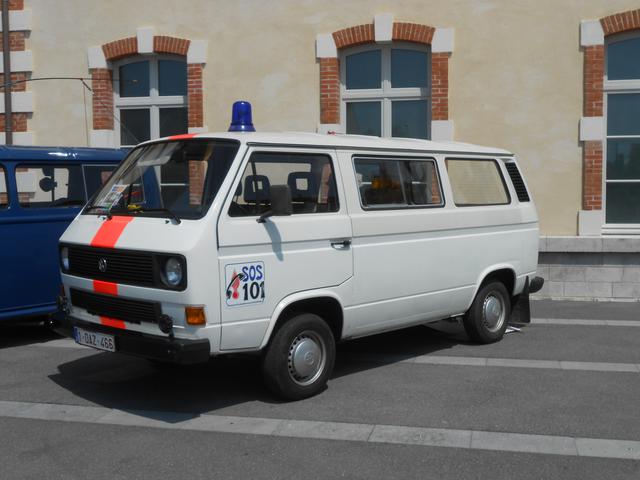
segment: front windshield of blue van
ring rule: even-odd
[[[182,141],[171,141],[144,145],[133,150],[84,210],[83,214],[99,214],[171,217],[177,219],[199,219],[205,214],[225,178],[239,148],[239,142],[208,139],[190,139]]]

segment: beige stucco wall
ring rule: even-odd
[[[33,10],[33,26],[26,47],[34,52],[34,77],[55,76],[88,76],[87,47],[135,35],[137,27],[154,26],[156,34],[208,41],[208,59],[205,71],[205,122],[211,131],[227,129],[232,101],[243,98],[254,103],[254,123],[259,130],[315,130],[319,120],[319,81],[315,50],[315,35],[371,21],[376,13],[393,13],[395,20],[455,28],[455,50],[450,61],[450,117],[455,123],[455,140],[505,147],[517,153],[540,212],[542,232],[549,235],[574,235],[581,202],[581,147],[578,137],[578,123],[582,113],[582,53],[579,46],[579,22],[638,7],[638,0],[436,0],[375,1],[371,0],[194,0],[179,2],[172,0],[67,0],[55,3],[49,0],[26,0],[26,7]],[[31,82],[29,89],[35,92],[35,112],[28,124],[38,144],[87,145],[87,129],[91,128],[91,98],[87,96],[87,116],[84,108],[82,87],[76,81]]]

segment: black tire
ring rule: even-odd
[[[501,339],[504,335],[510,318],[511,306],[510,297],[503,283],[496,281],[491,281],[481,286],[471,306],[464,316],[463,323],[466,332],[470,339],[479,343],[486,344],[495,342]]]
[[[274,393],[280,397],[290,400],[297,400],[313,396],[325,388],[328,379],[332,372],[335,360],[335,341],[332,331],[322,318],[314,314],[303,313],[294,316],[285,322],[274,334],[263,357],[262,370],[266,385]]]

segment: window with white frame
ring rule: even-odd
[[[414,44],[395,43],[388,45],[354,47],[343,52],[341,58],[341,115],[346,133],[390,137],[430,138],[430,52],[427,46],[421,46]]]
[[[605,201],[606,223],[610,225],[623,224],[627,227],[640,228],[640,61],[640,33],[618,35],[607,39],[606,47],[605,74],[604,88],[605,92],[606,128],[606,156]]]
[[[115,129],[119,136],[119,145],[130,146],[147,140],[188,132],[187,89],[187,65],[184,57],[174,56],[155,56],[139,56],[119,62],[114,66],[115,80],[115,107],[119,128]]]

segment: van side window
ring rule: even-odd
[[[449,178],[451,185],[456,206],[500,205],[510,203],[510,198],[506,188],[504,180],[495,160],[475,159],[447,159],[446,164]]]
[[[6,175],[4,167],[0,167],[0,209],[8,207],[8,189],[6,179]]]
[[[358,158],[354,160],[356,177],[361,201],[363,208],[397,208],[423,206],[439,206],[443,205],[439,179],[436,166],[434,160],[421,160],[371,159]]]
[[[85,193],[82,170],[80,165],[59,166],[26,166],[22,165],[16,171],[17,188],[20,205],[24,208],[76,207],[85,204]]]
[[[87,198],[91,197],[98,189],[104,185],[116,167],[115,165],[83,165],[86,194]]]
[[[291,191],[293,214],[324,213],[338,211],[339,207],[334,170],[329,156],[316,154],[286,153],[254,153],[251,157],[243,174],[240,183],[237,187],[228,214],[233,217],[254,216],[260,215],[270,209],[270,186],[275,185],[288,185]]]

